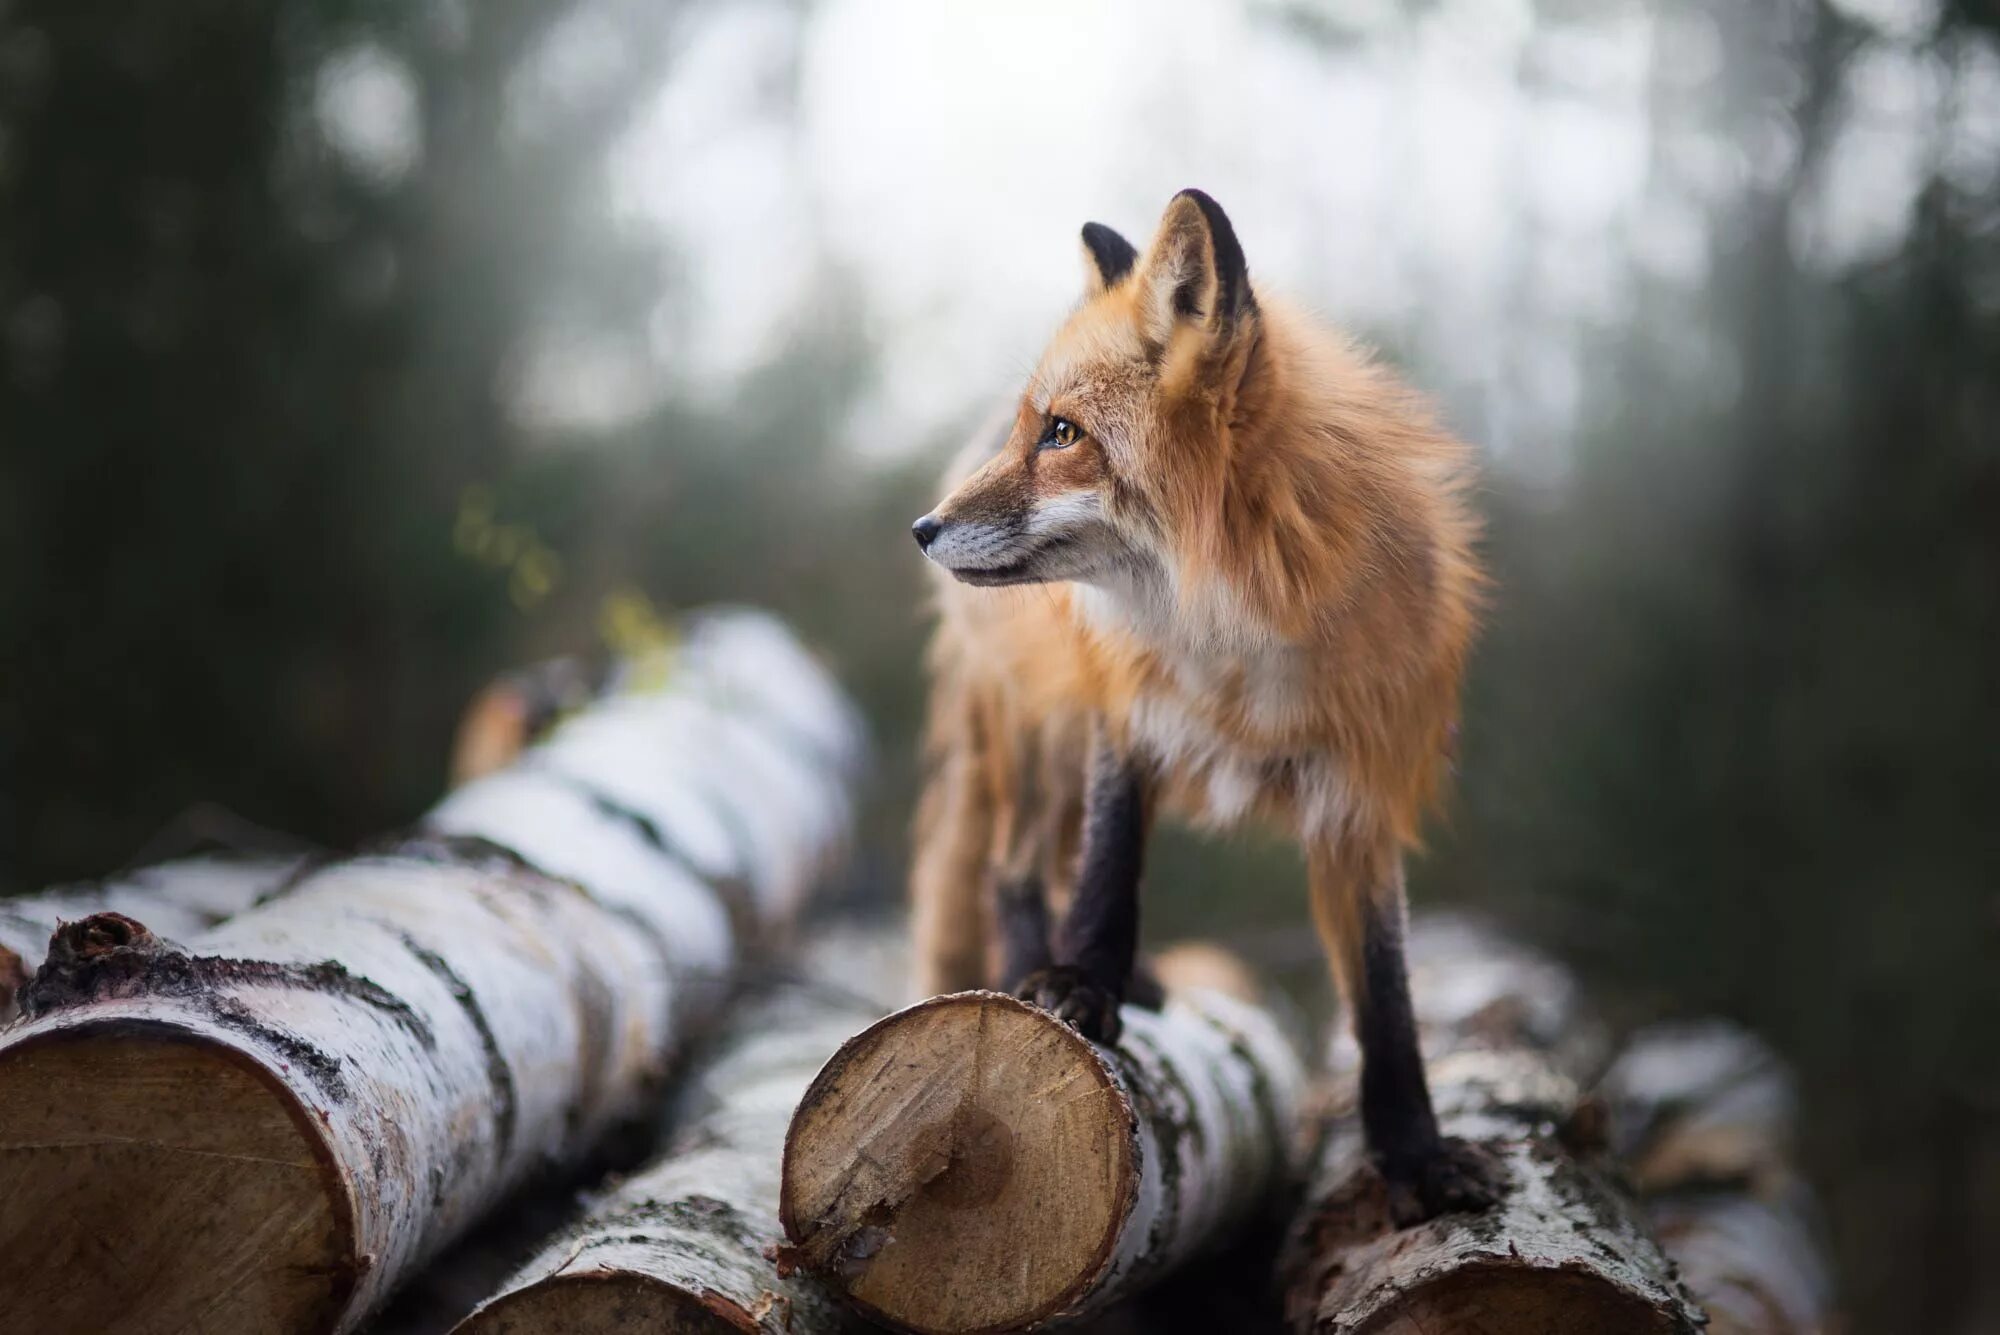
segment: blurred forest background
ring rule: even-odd
[[[1621,1018],[1726,1012],[1765,1033],[1801,1068],[1803,1137],[1856,1331],[2000,1331],[2000,368],[2000,10],[1983,0],[1268,0],[963,7],[908,0],[176,0],[0,0],[0,886],[16,890],[145,858],[197,802],[319,841],[343,842],[416,816],[437,793],[457,709],[497,669],[635,633],[655,615],[716,598],[770,604],[822,645],[871,712],[882,750],[861,881],[893,893],[912,781],[924,576],[907,532],[956,433],[1015,383],[1079,283],[1075,228],[1097,217],[1142,238],[1173,189],[1199,183],[1229,207],[1257,273],[1382,343],[1486,451],[1497,603],[1474,679],[1458,799],[1418,877],[1418,902],[1481,905],[1587,970]],[[1316,985],[1290,853],[1165,837],[1148,899],[1153,934],[1210,933]]]

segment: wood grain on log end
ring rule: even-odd
[[[1492,1333],[1533,1332],[1537,1335],[1644,1335],[1677,1330],[1652,1306],[1629,1295],[1609,1291],[1595,1276],[1563,1270],[1538,1271],[1528,1280],[1514,1268],[1482,1271],[1475,1268],[1459,1272],[1449,1287],[1418,1294],[1377,1321],[1358,1329],[1357,1335],[1430,1335],[1445,1331]]]
[[[453,1329],[453,1335],[625,1335],[640,1330],[652,1335],[754,1335],[764,1329],[759,1316],[723,1297],[695,1294],[643,1275],[609,1270],[564,1274],[509,1294],[488,1305]]]
[[[173,1030],[126,1023],[58,1030],[17,1043],[0,1055],[0,1291],[6,1294],[8,1328],[42,1331],[117,1331],[124,1335],[165,1335],[192,1330],[309,1332],[331,1329],[356,1279],[350,1208],[315,1127],[294,1097],[252,1061],[222,1045],[191,1041]],[[115,1264],[84,1254],[113,1247]]]
[[[1138,1187],[1132,1151],[1133,1112],[1102,1057],[1074,1031],[1046,1013],[1002,993],[970,992],[937,998],[885,1019],[846,1044],[813,1081],[793,1121],[785,1150],[780,1212],[793,1259],[839,1286],[864,1312],[904,1328],[931,1333],[1025,1329],[1060,1311],[1090,1286],[1108,1262]]]

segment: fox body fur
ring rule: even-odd
[[[928,733],[929,777],[917,820],[912,880],[922,983],[932,992],[999,981],[1049,1005],[1095,1038],[1114,1038],[1136,947],[1136,887],[1146,828],[1160,808],[1213,828],[1257,820],[1297,838],[1306,854],[1314,919],[1362,1040],[1367,1128],[1410,1217],[1482,1199],[1464,1161],[1438,1140],[1418,1059],[1401,956],[1404,910],[1401,863],[1448,766],[1481,587],[1467,452],[1399,379],[1342,336],[1253,286],[1230,221],[1206,194],[1176,195],[1144,253],[1098,223],[1084,228],[1086,294],[1052,339],[1014,407],[954,466],[948,495],[914,530],[940,575]],[[1045,896],[1068,914],[1051,939]]]

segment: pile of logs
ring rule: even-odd
[[[1397,1230],[1356,1128],[1352,1045],[1336,1040],[1322,1074],[1308,1072],[1296,1016],[1228,955],[1203,946],[1162,956],[1163,1007],[1127,1009],[1119,1047],[1096,1047],[1035,1006],[984,991],[907,1002],[900,923],[800,920],[808,890],[841,852],[862,743],[852,707],[785,630],[762,615],[735,611],[693,619],[668,664],[630,665],[606,686],[573,669],[497,683],[469,712],[453,767],[460,785],[412,831],[343,858],[195,858],[0,905],[0,1328],[79,1334],[333,1335],[588,1335],[636,1330],[815,1335],[880,1327],[913,1332],[1289,1330],[1304,1333],[1659,1331],[1805,1335],[1826,1329],[1831,1295],[1787,1142],[1793,1109],[1786,1073],[1755,1040],[1720,1025],[1647,1030],[1614,1044],[1553,963],[1460,919],[1418,920],[1410,934],[1413,981],[1438,1109],[1448,1131],[1482,1145],[1506,1190],[1496,1210]],[[635,1129],[649,1146],[603,1178],[607,1148]]]
[[[765,617],[736,612],[694,623],[659,686],[614,691],[508,767],[460,788],[412,834],[298,869],[245,906],[194,906],[170,922],[185,944],[133,913],[108,910],[63,923],[17,1000],[22,1016],[0,1036],[0,1291],[11,1326],[46,1332],[348,1331],[416,1268],[521,1182],[578,1161],[607,1131],[650,1107],[670,1066],[719,1011],[740,962],[791,917],[814,873],[836,853],[845,828],[860,734],[850,707],[794,641]],[[209,927],[209,907],[243,908]]]

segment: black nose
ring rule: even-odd
[[[921,549],[927,550],[943,528],[943,523],[934,515],[927,514],[916,521],[912,527],[913,536]]]

